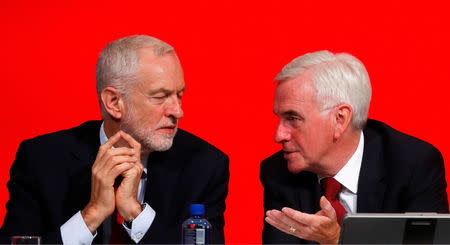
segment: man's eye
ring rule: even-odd
[[[163,99],[167,98],[167,95],[162,95],[160,96],[153,96],[153,98],[158,99]]]
[[[292,117],[287,117],[287,120],[290,121],[294,121],[299,120],[299,118],[291,116]]]

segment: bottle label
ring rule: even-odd
[[[183,244],[196,244],[196,229],[184,229],[183,242]]]
[[[201,229],[200,228],[196,229],[196,244],[205,244],[205,229]]]

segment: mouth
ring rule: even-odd
[[[295,152],[291,151],[285,150],[283,148],[283,155],[285,159],[288,158],[289,158],[289,156],[293,153]]]
[[[168,126],[163,126],[158,129],[158,130],[162,130],[164,132],[173,134],[173,132],[174,134],[177,127],[176,125],[166,125]]]

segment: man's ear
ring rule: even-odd
[[[353,115],[353,111],[352,107],[348,104],[342,104],[337,106],[336,105],[334,117],[335,121],[335,128],[334,137],[335,139],[339,139],[344,133],[350,125],[352,120]]]
[[[121,119],[124,115],[124,104],[123,97],[116,88],[111,87],[107,87],[102,90],[101,95],[101,99],[105,109],[112,118],[117,119]]]

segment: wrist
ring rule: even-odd
[[[137,218],[137,216],[133,219],[128,221],[124,220],[124,223],[127,228],[131,229],[132,227],[132,222],[135,221],[133,220]],[[144,202],[142,205],[141,203],[141,211],[142,209],[141,214],[144,209],[145,209],[146,205]]]
[[[92,234],[94,234],[97,228],[99,227],[106,217],[107,216],[101,215],[101,213],[95,207],[88,205],[80,212],[83,219],[86,225]]]
[[[143,210],[144,206],[136,201],[137,202],[133,202],[133,203],[128,210],[124,210],[123,215],[121,214],[124,219],[124,221],[128,222],[132,222]],[[120,214],[120,211],[119,212]]]

